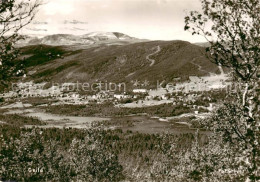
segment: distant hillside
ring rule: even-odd
[[[193,43],[196,45],[203,47],[209,47],[210,45],[210,43],[208,42],[201,42],[197,43]]]
[[[92,47],[88,47],[80,46],[75,48],[75,46],[53,46],[41,45],[29,46],[22,48],[23,54],[25,58],[26,64],[30,74],[27,78],[28,80],[32,79],[38,82],[46,81],[63,82],[95,82],[99,80],[105,82],[105,81],[119,83],[126,82],[130,87],[135,80],[144,81],[146,80],[150,82],[150,85],[155,86],[157,81],[172,81],[174,78],[179,77],[183,80],[187,80],[189,75],[203,76],[218,72],[218,67],[207,59],[204,55],[204,48],[184,41],[151,41],[149,42],[143,42],[121,45],[114,45],[102,44]],[[155,61],[153,65],[148,59]],[[158,46],[160,47],[160,51],[157,50]],[[117,37],[122,35],[116,35]]]
[[[39,38],[31,36],[24,36],[24,39],[20,40],[18,43],[19,46],[33,45],[37,45],[41,44],[58,46],[59,45],[90,45],[99,43],[105,41],[109,41],[113,42],[118,41],[118,42],[123,41],[135,41],[137,42],[142,41],[136,38],[131,37],[125,34],[116,32],[94,32],[83,35],[78,35],[80,36],[68,34],[59,34],[49,35],[42,38]]]

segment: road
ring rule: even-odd
[[[211,72],[209,72],[203,69],[202,66],[196,63],[195,64],[195,60],[201,57],[204,57],[202,56],[194,58],[191,62],[193,65],[197,66],[200,71],[208,73],[211,75],[216,75]],[[224,71],[221,65],[218,65],[219,70],[222,76],[225,75]]]
[[[155,64],[155,60],[154,59],[150,59],[150,56],[152,56],[160,52],[161,50],[160,46],[157,46],[157,47],[156,51],[146,56],[146,59],[151,62],[150,66],[153,66]]]
[[[211,74],[213,74],[207,71],[202,69],[202,66],[196,63],[195,64],[195,60],[201,57],[204,57],[202,56],[194,58],[191,62],[193,65],[197,66],[199,71],[205,72]]]

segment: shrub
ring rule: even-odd
[[[118,181],[124,178],[122,171],[122,166],[119,164],[117,156],[113,154],[110,150],[101,143],[102,139],[102,131],[79,130],[80,139],[70,130],[56,130],[55,134],[53,129],[41,130],[43,129],[23,129],[15,128],[19,130],[15,137],[6,138],[6,131],[0,137],[0,180],[6,181],[10,180],[19,181]],[[67,151],[62,142],[61,136],[65,137],[67,142],[71,143]],[[72,141],[71,138],[75,138]]]
[[[56,142],[52,140],[44,140],[44,138],[41,131],[37,130],[33,130],[32,132],[28,132],[22,133],[20,137],[15,139],[10,137],[9,141],[4,140],[3,136],[0,136],[1,143],[0,150],[0,179],[5,181],[9,180],[22,181],[65,181],[69,179],[71,174],[69,167],[64,161],[64,157],[60,151],[58,147]]]

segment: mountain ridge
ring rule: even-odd
[[[47,35],[40,38],[35,36],[25,35],[23,35],[23,38],[16,44],[20,47],[30,45],[36,45],[41,44],[57,46],[66,45],[90,45],[99,43],[107,41],[111,41],[111,43],[115,42],[116,41],[121,42],[119,41],[139,42],[144,40],[136,38],[135,38],[125,34],[118,32],[92,32],[85,34],[81,35],[65,34],[59,34]]]

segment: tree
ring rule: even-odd
[[[259,173],[260,169],[260,151],[259,147],[260,139],[260,106],[260,74],[259,70],[260,62],[260,0],[202,0],[202,12],[192,11],[189,16],[185,17],[185,30],[190,30],[194,34],[203,35],[211,45],[206,49],[207,55],[216,64],[228,67],[232,72],[235,88],[235,95],[227,94],[232,99],[216,112],[213,118],[211,129],[215,131],[215,135],[223,137],[223,141],[235,146],[239,143],[239,147],[234,147],[234,150],[239,148],[237,152],[243,152],[245,162],[240,164],[248,167],[246,176],[247,180],[255,181],[260,179]],[[234,143],[234,138],[238,141]]]
[[[58,142],[53,139],[47,139],[43,132],[45,132],[40,129],[34,129],[31,131],[22,131],[19,137],[6,139],[3,135],[0,135],[0,180],[7,181],[11,180],[20,181],[69,181],[73,176],[73,170],[71,166],[67,164],[66,158],[62,151],[62,148],[59,142]]]
[[[80,139],[70,135],[70,130],[61,129],[58,135],[51,133],[50,129],[44,129],[34,128],[32,129],[19,129],[17,134],[9,136],[6,131],[3,135],[0,133],[0,181],[9,181],[13,180],[18,181],[119,181],[124,180],[123,169],[119,162],[118,157],[103,143],[104,137],[101,130],[97,128],[86,130],[73,130],[72,133],[79,132]],[[68,148],[64,146],[63,139],[70,144]],[[4,126],[0,127],[0,131],[9,130]],[[61,136],[66,137],[61,139]]]
[[[0,0],[0,87],[4,85],[5,86],[11,78],[24,74],[23,65],[20,61],[18,65],[17,62],[19,54],[19,49],[14,45],[23,37],[19,33],[20,30],[31,22],[35,16],[36,12],[37,12],[38,8],[41,4],[40,0],[31,1],[29,0]]]
[[[99,141],[92,136],[89,135],[82,140],[74,139],[71,144],[69,151],[70,158],[69,162],[75,171],[75,180],[78,181],[121,181],[124,177],[122,172],[123,170],[122,166],[119,164],[118,157],[109,151],[107,147],[106,147]]]

